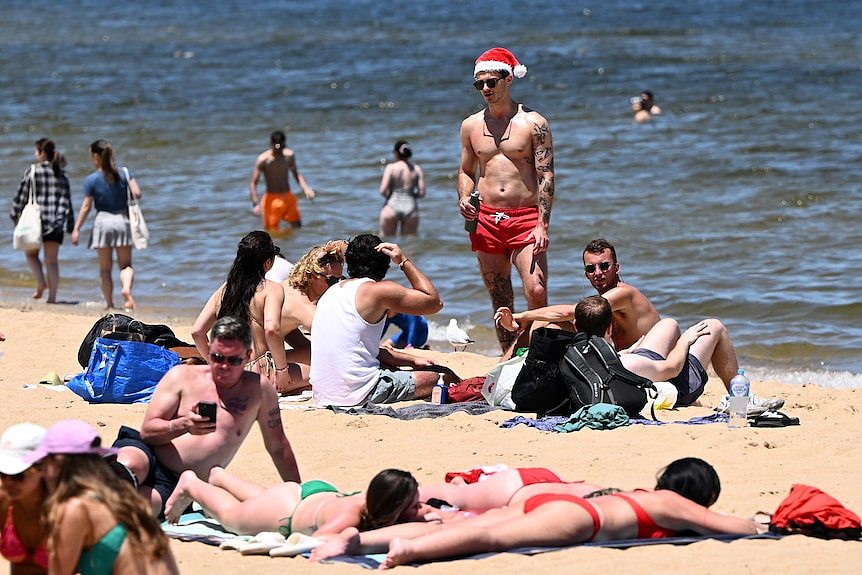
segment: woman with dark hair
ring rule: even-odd
[[[412,150],[410,144],[404,140],[398,140],[394,147],[394,162],[387,165],[384,171],[380,186],[379,192],[386,200],[381,210],[379,219],[381,236],[395,236],[399,223],[401,235],[415,234],[418,230],[419,216],[417,198],[425,198],[426,191],[423,171],[418,165],[410,161]]]
[[[227,529],[238,534],[256,534],[262,531],[280,531],[286,536],[292,533],[302,533],[308,535],[335,534],[348,527],[355,527],[361,530],[375,529],[409,521],[421,521],[425,508],[419,504],[418,484],[409,472],[395,469],[387,469],[380,472],[372,479],[366,492],[343,493],[326,481],[285,482],[269,488],[233,476],[223,469],[216,467],[211,470],[208,482],[201,481],[193,471],[183,472],[173,493],[166,503],[165,514],[169,522],[176,523],[191,502],[198,502],[208,515],[215,518]]]
[[[49,292],[47,303],[55,303],[59,282],[59,273],[58,252],[64,238],[64,232],[72,232],[74,219],[69,182],[64,171],[65,160],[51,139],[41,138],[35,142],[35,163],[27,171],[19,184],[10,212],[11,219],[16,225],[25,206],[29,201],[31,181],[35,183],[34,199],[40,208],[42,228],[42,238],[45,262],[44,271],[39,256],[39,249],[31,250],[25,252],[28,265],[37,283],[36,289],[32,295],[33,299],[40,299],[46,287]]]
[[[26,457],[26,461],[39,465],[51,493],[43,510],[45,524],[50,526],[48,545],[50,557],[49,573],[59,575],[78,573],[85,575],[118,575],[147,573],[151,575],[173,575],[179,573],[167,539],[149,506],[130,483],[120,478],[111,468],[103,456],[110,454],[110,450],[101,447],[101,438],[89,424],[79,420],[65,420],[57,423],[48,429],[39,447]]]
[[[376,553],[389,549],[389,555],[380,567],[386,568],[407,563],[525,547],[545,547],[566,546],[591,541],[607,541],[638,538],[658,538],[671,537],[683,532],[743,534],[755,534],[761,530],[753,520],[714,513],[698,501],[714,503],[720,490],[714,470],[707,463],[695,458],[687,458],[668,465],[657,483],[668,488],[632,491],[604,490],[596,497],[578,495],[565,485],[552,483],[531,485],[519,490],[506,507],[452,524],[428,523],[387,528],[360,534],[349,528],[313,552],[312,559],[322,559],[343,553]],[[702,485],[689,480],[702,475],[706,480]],[[671,486],[684,489],[681,493],[670,490]]]
[[[302,384],[293,385],[287,362],[283,337],[280,325],[284,294],[281,284],[266,280],[264,276],[273,265],[276,249],[270,235],[263,231],[252,231],[238,243],[237,253],[225,282],[212,294],[193,325],[192,336],[201,357],[209,357],[209,342],[207,333],[219,317],[232,316],[249,325],[252,333],[252,361],[247,365],[247,369],[266,376],[273,382],[280,393],[288,393]]]
[[[9,562],[11,575],[34,575],[47,573],[49,560],[47,545],[48,527],[40,513],[48,496],[47,489],[40,470],[24,459],[38,448],[45,434],[45,429],[32,423],[20,423],[8,428],[0,438],[0,520],[2,524],[0,531],[0,555]]]
[[[113,254],[115,251],[120,272],[121,294],[124,298],[123,309],[132,310],[136,307],[132,294],[134,271],[132,265],[132,247],[133,243],[128,213],[128,192],[136,199],[141,199],[141,191],[133,175],[125,168],[119,173],[115,164],[113,147],[101,138],[90,145],[91,160],[96,170],[86,178],[83,187],[85,196],[72,235],[73,244],[78,245],[80,232],[92,207],[95,206],[96,214],[88,248],[97,250],[100,273],[100,283],[106,307],[113,308],[113,281],[112,276]]]

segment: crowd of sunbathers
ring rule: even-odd
[[[317,405],[349,406],[428,398],[441,375],[447,384],[458,381],[456,374],[417,353],[381,343],[387,319],[397,314],[421,316],[438,312],[443,304],[432,282],[398,246],[370,234],[313,247],[297,260],[286,278],[266,279],[280,256],[268,233],[257,231],[242,238],[226,282],[215,291],[193,325],[192,336],[203,361],[174,366],[157,385],[139,430],[123,426],[111,449],[102,449],[100,436],[84,421],[64,421],[46,431],[27,423],[8,429],[0,447],[0,513],[4,517],[0,553],[12,562],[14,572],[85,573],[176,572],[176,565],[156,518],[176,521],[193,501],[231,531],[248,534],[276,530],[313,535],[325,540],[312,557],[389,550],[383,566],[525,546],[556,546],[588,541],[667,536],[673,533],[756,533],[754,522],[707,511],[719,495],[719,482],[712,467],[697,459],[674,461],[662,472],[655,490],[609,493],[598,485],[562,481],[550,470],[520,469],[500,472],[479,483],[418,485],[410,472],[388,469],[373,478],[365,492],[343,492],[323,480],[303,481],[280,416],[279,395],[311,390]],[[661,319],[644,294],[621,280],[614,247],[600,239],[589,243],[583,254],[585,275],[600,294],[577,303],[515,313],[505,307],[496,311],[495,322],[504,329],[521,331],[523,345],[536,326],[553,324],[563,329],[580,330],[613,341],[627,368],[652,380],[669,380],[678,390],[677,406],[692,404],[703,391],[710,362],[726,386],[738,367],[728,332],[717,319],[705,320],[681,333],[674,319]],[[225,470],[256,422],[283,484],[267,488],[233,476]],[[393,263],[410,286],[384,279]],[[755,397],[753,403],[779,403]]]
[[[287,481],[268,488],[234,476],[216,465],[205,482],[192,470],[182,473],[166,507],[167,521],[176,522],[192,501],[232,532],[252,535],[264,531],[306,534],[320,541],[310,557],[315,561],[341,555],[388,552],[382,567],[524,547],[554,547],[594,541],[672,537],[681,534],[756,534],[766,526],[751,520],[709,511],[720,495],[720,481],[714,469],[701,459],[689,458],[673,461],[659,473],[655,488],[624,491],[579,480],[567,481],[545,468],[501,469],[486,474],[454,474],[453,481],[420,485],[408,471],[387,468],[372,478],[365,491],[344,492],[324,480]],[[146,501],[118,472],[117,449],[101,447],[101,437],[87,422],[68,419],[45,429],[26,422],[7,429],[0,440],[0,512],[5,517],[0,538],[0,552],[12,565],[12,573],[178,573],[177,567],[165,535]]]

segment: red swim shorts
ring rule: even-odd
[[[277,229],[281,221],[286,221],[292,224],[301,220],[295,196],[290,191],[274,193],[268,191],[262,196],[261,207],[263,217],[264,229]]]
[[[470,234],[472,251],[477,251],[494,254],[510,254],[516,249],[532,244],[534,240],[528,237],[535,229],[538,222],[538,206],[533,206],[517,208],[495,208],[480,204],[478,225],[476,231]]]

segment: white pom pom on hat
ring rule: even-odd
[[[475,61],[474,76],[482,72],[505,71],[517,78],[521,78],[525,76],[527,72],[526,66],[520,64],[513,54],[507,49],[500,47],[496,47],[490,49],[485,52]]]

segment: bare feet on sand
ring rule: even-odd
[[[130,311],[134,310],[136,305],[135,301],[132,297],[131,292],[124,290],[120,292],[124,299],[123,309],[127,311]]]
[[[181,516],[187,507],[192,503],[192,499],[187,492],[186,487],[190,480],[196,477],[194,471],[186,470],[180,476],[177,485],[165,504],[165,518],[171,524],[177,524]]]
[[[313,561],[319,561],[342,555],[358,554],[360,550],[359,532],[356,528],[350,527],[345,529],[338,534],[312,550],[310,558]]]
[[[405,565],[413,561],[412,543],[409,539],[395,538],[390,542],[389,551],[385,558],[380,564],[379,569],[388,569],[400,565]]]
[[[34,292],[32,296],[32,299],[41,299],[43,292],[50,287],[46,284],[39,284]]]

